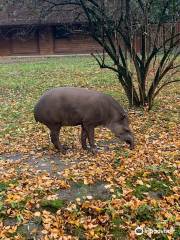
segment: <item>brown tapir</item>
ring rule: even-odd
[[[45,124],[50,130],[51,140],[55,147],[65,154],[65,148],[60,144],[59,137],[60,130],[62,126],[72,126],[81,125],[82,127],[81,138],[82,148],[87,149],[86,141],[88,137],[88,139],[92,153],[96,150],[94,142],[94,128],[101,125],[106,127],[110,129],[120,140],[124,141],[129,144],[131,149],[135,148],[134,147],[134,138],[132,133],[129,128],[128,118],[127,114],[117,101],[114,100],[111,96],[98,92],[82,88],[72,87],[58,87],[60,88],[55,88],[48,91],[42,96],[36,105],[34,109],[34,116],[36,121]]]

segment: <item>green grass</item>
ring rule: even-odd
[[[104,70],[100,70],[94,59],[90,57],[62,57],[64,58],[50,59],[27,63],[1,64],[0,67],[0,105],[1,111],[0,118],[0,122],[2,122],[2,129],[0,132],[0,137],[10,133],[10,134],[15,136],[23,134],[23,127],[28,121],[32,121],[33,117],[33,107],[41,95],[47,90],[54,87],[63,86],[76,86],[92,88],[111,94],[117,99],[122,101],[126,104],[126,99],[115,75],[110,71]]]
[[[19,185],[18,184],[18,181],[16,179],[12,179],[14,180],[11,180],[7,182],[5,182],[1,181],[0,184],[0,193],[6,191],[7,189],[10,185],[15,186]]]
[[[41,204],[41,207],[45,208],[53,212],[54,212],[63,207],[65,203],[64,202],[64,201],[60,199],[56,199],[54,200],[42,200],[40,206]]]
[[[156,196],[160,198],[164,196],[167,196],[173,193],[171,189],[171,183],[167,181],[163,180],[160,180],[152,179],[148,182],[148,186],[146,185],[136,185],[134,189],[133,193],[137,198],[141,200],[145,198],[147,194],[148,193],[152,193],[158,195]]]
[[[17,202],[17,201],[11,202],[11,204],[10,204],[12,209],[24,210],[22,209],[24,209],[27,202],[27,199]]]
[[[149,220],[153,221],[155,218],[155,214],[156,210],[152,207],[146,204],[141,205],[137,210],[136,217],[137,221],[138,219],[140,222],[145,221],[151,221]]]
[[[178,227],[175,227],[174,236],[173,234],[174,239],[179,239],[180,237],[180,226],[176,226]]]
[[[121,228],[118,226],[119,227],[114,227],[111,231],[111,232],[113,236],[113,240],[126,240],[127,238],[127,236],[128,234],[126,229]]]
[[[9,184],[8,183],[0,182],[0,192],[1,192],[5,191],[8,187]]]
[[[126,185],[131,188],[133,189],[133,195],[139,199],[142,200],[148,196],[146,195],[154,196],[158,198],[162,198],[162,197],[171,195],[173,192],[171,188],[177,184],[177,179],[175,175],[174,174],[175,168],[173,167],[169,167],[164,165],[160,165],[158,166],[148,166],[147,169],[150,170],[146,178],[147,179],[143,181],[143,184],[137,184],[136,181],[139,180],[143,179],[143,173],[142,171],[138,172],[134,175],[131,177],[126,179]]]

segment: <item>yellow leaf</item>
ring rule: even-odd
[[[144,184],[142,180],[137,180],[136,183],[140,185],[144,185]]]
[[[34,215],[36,217],[40,217],[41,215],[41,213],[39,212],[35,212]]]

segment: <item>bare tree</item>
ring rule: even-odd
[[[148,106],[150,110],[155,98],[162,89],[169,84],[180,80],[167,78],[169,72],[172,74],[178,71],[179,67],[177,60],[180,50],[180,34],[176,28],[179,17],[179,0],[91,0],[30,0],[39,8],[41,8],[41,17],[56,11],[56,14],[64,6],[72,6],[73,8],[77,6],[83,9],[84,15],[89,26],[89,30],[92,36],[103,48],[103,54],[99,53],[93,55],[101,68],[108,68],[116,73],[131,106]],[[137,41],[139,44],[139,50],[136,45]]]
[[[149,105],[149,110],[152,106],[154,99],[163,87],[177,80],[164,81],[166,74],[171,70],[176,69],[180,66],[175,65],[179,52],[180,34],[175,31],[176,23],[176,9],[174,5],[172,5],[172,17],[171,22],[165,24],[164,17],[167,9],[169,9],[171,1],[162,1],[161,10],[155,22],[151,22],[151,16],[156,1],[150,0],[143,1],[139,0],[135,1],[128,0],[122,1],[102,1],[80,0],[82,6],[89,22],[92,35],[97,42],[104,48],[105,52],[109,55],[113,62],[113,66],[109,65],[106,60],[106,55],[94,55],[101,68],[108,68],[116,72],[119,80],[128,98],[130,105],[139,106]],[[138,51],[134,43],[139,37],[140,46],[140,50]],[[152,69],[154,67],[154,76],[150,78],[149,73]],[[168,32],[162,34],[162,30],[166,27],[164,26],[168,26]],[[129,58],[126,58],[125,48],[127,50]]]

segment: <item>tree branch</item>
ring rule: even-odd
[[[169,81],[164,83],[154,94],[154,98],[153,96],[154,99],[159,93],[162,89],[163,88],[168,85],[175,82],[179,82],[180,80],[180,79],[176,79],[176,80]]]
[[[104,68],[109,69],[117,73],[118,73],[118,70],[116,68],[109,66],[105,64],[105,59],[100,56],[100,54],[96,53],[98,56],[94,55],[96,54],[91,53],[91,54],[95,59],[98,63],[100,67],[100,68]]]

